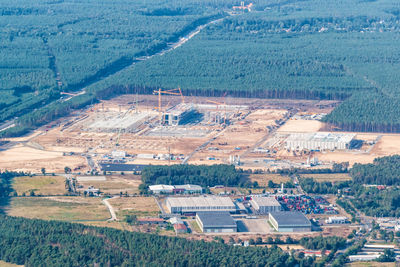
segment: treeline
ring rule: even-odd
[[[25,176],[30,174],[24,172],[20,172],[6,171],[8,170],[2,171],[0,169],[0,198],[5,198],[9,197],[12,192],[14,191],[12,187],[12,178],[20,176]]]
[[[334,194],[338,193],[338,190],[345,188],[350,186],[352,182],[351,181],[341,182],[334,183],[329,181],[317,182],[312,178],[299,178],[299,182],[301,187],[304,191],[308,193],[321,194]]]
[[[0,260],[26,266],[135,266],[311,266],[313,262],[305,259],[299,259],[294,256],[283,252],[280,248],[274,247],[237,247],[215,242],[191,241],[181,238],[124,231],[108,228],[91,227],[79,224],[53,221],[31,220],[23,218],[0,216]]]
[[[400,132],[400,100],[397,96],[398,92],[395,88],[389,90],[394,93],[389,95],[371,91],[355,94],[336,108],[329,114],[323,118],[323,121],[336,126],[341,130],[347,131],[370,132]]]
[[[301,245],[307,249],[320,250],[335,250],[342,249],[346,247],[346,239],[342,237],[334,236],[322,237],[324,236],[320,236],[316,237],[305,237],[301,238],[299,242],[300,244]]]
[[[354,183],[364,184],[385,185],[400,185],[400,155],[394,155],[374,159],[373,163],[369,164],[361,164],[357,163],[353,165],[349,172],[350,175],[353,179]]]
[[[230,186],[238,186],[243,177],[241,173],[237,171],[233,165],[218,164],[220,165],[182,165],[160,166],[147,166],[142,172],[142,180],[145,185],[162,184],[175,185],[184,184],[195,184],[204,187],[219,185]]]

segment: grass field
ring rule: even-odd
[[[129,214],[132,215],[136,215],[139,217],[155,216],[159,214],[159,209],[154,198],[150,197],[123,197],[119,198],[114,198],[109,200],[109,203],[112,205],[116,212],[118,219],[123,220],[125,215]]]
[[[78,182],[86,188],[89,186],[94,186],[95,188],[99,188],[102,192],[112,194],[116,194],[128,192],[128,194],[138,194],[139,192],[138,188],[141,183],[140,176],[134,175],[127,175],[123,176],[107,176],[107,181],[92,181]]]
[[[383,262],[352,262],[354,263],[349,263],[344,266],[349,267],[379,267],[392,267],[396,266],[396,263],[392,262],[385,263]]]
[[[259,186],[266,187],[268,186],[268,183],[271,179],[274,183],[279,184],[287,182],[291,180],[288,176],[282,176],[279,174],[250,174],[249,177],[250,181],[253,182],[257,181],[259,185]]]
[[[313,178],[315,181],[320,182],[329,181],[333,182],[337,182],[351,180],[351,177],[346,173],[329,173],[327,174],[303,174],[302,173],[301,178]]]
[[[74,222],[97,221],[106,221],[110,216],[109,212],[106,206],[102,203],[100,198],[69,197],[18,197],[16,198],[12,198],[9,206],[5,209],[7,214],[11,216],[50,220],[56,220]]]
[[[18,265],[10,263],[3,261],[0,260],[0,267],[11,267],[24,266],[22,265]]]
[[[13,189],[17,192],[19,196],[23,194],[29,195],[29,191],[33,190],[37,196],[38,194],[45,195],[62,195],[66,193],[65,184],[65,178],[61,176],[35,176],[31,177],[27,176],[21,177],[15,177],[13,180]]]

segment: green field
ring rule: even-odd
[[[12,187],[17,193],[20,196],[25,193],[28,197],[32,190],[36,195],[63,195],[67,192],[65,188],[65,177],[59,176],[32,176],[34,177],[26,176],[20,177],[15,177],[12,183]]]

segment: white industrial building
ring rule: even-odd
[[[344,133],[316,132],[318,133],[296,133],[290,134],[287,138],[285,142],[285,148],[291,150],[334,150],[338,149],[342,150],[350,148],[351,141],[354,139],[355,135],[356,134]]]
[[[281,211],[282,208],[279,202],[273,197],[251,197],[253,198],[249,201],[251,205],[258,214],[267,214],[271,212],[277,211]]]
[[[154,194],[169,194],[173,193],[173,191],[175,187],[171,185],[165,185],[159,184],[161,185],[153,185],[149,186],[149,190]]]
[[[335,217],[330,217],[324,221],[328,224],[343,224],[347,223],[347,217],[341,217],[333,216]]]
[[[170,197],[166,199],[166,205],[170,213],[193,213],[210,211],[217,212],[227,211],[228,212],[236,212],[236,206],[229,197],[221,197],[209,196],[211,197],[203,196],[197,197]]]
[[[160,184],[158,185],[153,185],[149,186],[149,190],[154,194],[170,194],[174,193],[189,194],[201,193],[202,191],[202,187],[198,185],[187,184],[185,185],[168,185]]]

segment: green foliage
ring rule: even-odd
[[[335,183],[327,181],[321,182],[317,182],[312,178],[299,178],[300,185],[303,190],[308,193],[323,194],[335,194],[339,191],[337,190],[342,188],[349,187],[351,183],[351,181],[342,182],[338,183]]]
[[[352,199],[353,206],[359,210],[369,216],[384,217],[400,217],[400,188],[389,188],[384,190],[380,190],[376,188],[367,188],[361,187],[356,191],[354,193],[354,199]]]
[[[339,249],[345,248],[346,244],[346,239],[342,237],[332,236],[325,237],[321,236],[317,236],[319,237],[304,237],[300,239],[299,243],[307,249],[330,250],[335,250],[335,251]]]
[[[385,249],[383,254],[376,260],[379,262],[392,262],[396,261],[396,256],[393,250],[389,249]]]
[[[217,185],[234,186],[238,186],[243,176],[237,171],[233,165],[227,165],[221,164],[219,165],[213,165],[209,166],[205,165],[182,165],[160,166],[147,166],[142,172],[142,180],[146,185],[159,184],[168,184],[172,185],[187,184],[196,184],[204,187]]]
[[[268,248],[264,247],[235,247],[217,242],[189,241],[182,238],[162,236],[124,231],[108,228],[91,227],[79,224],[52,221],[32,220],[19,218],[0,216],[0,259],[5,261],[27,266],[91,266],[95,264],[101,266],[233,266],[299,266],[312,266],[306,261],[298,260],[290,256],[277,247]]]
[[[350,170],[349,172],[355,183],[363,184],[386,185],[400,185],[400,155],[393,155],[374,159],[373,164],[360,164],[356,163]]]

